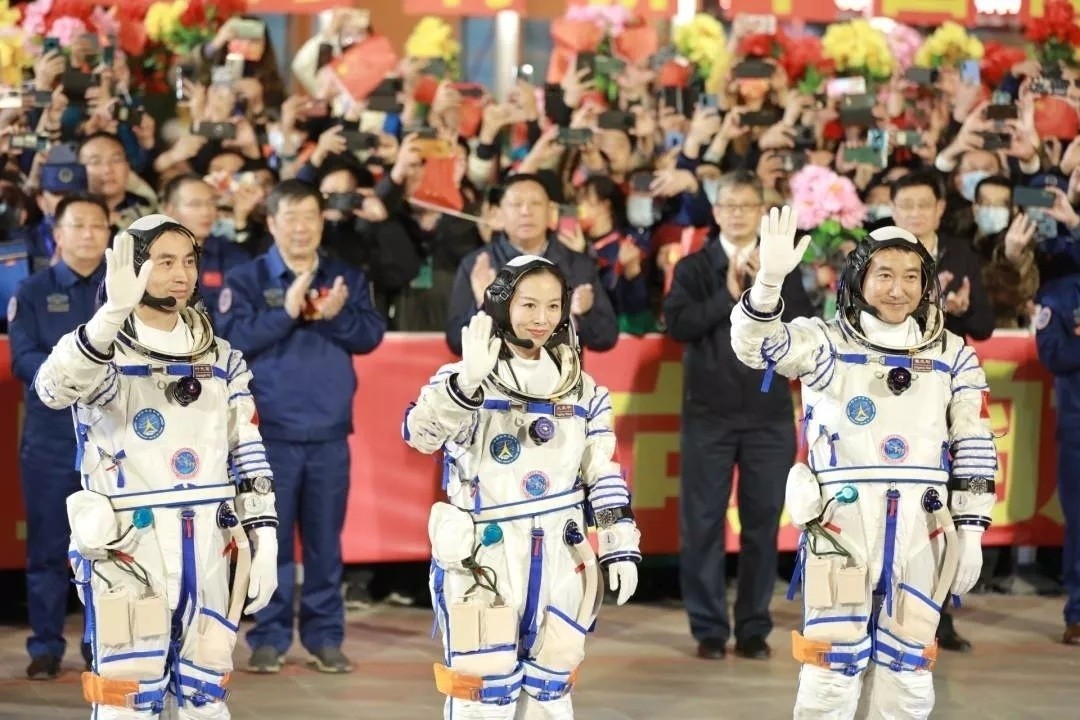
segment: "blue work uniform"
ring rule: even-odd
[[[54,237],[55,218],[47,216],[30,228],[28,234],[27,250],[29,258],[30,273],[36,272],[50,265],[56,253],[56,245]]]
[[[27,545],[26,575],[29,617],[31,630],[26,649],[32,658],[44,655],[63,657],[66,646],[63,634],[70,583],[68,560],[69,528],[66,509],[66,497],[81,489],[79,472],[75,469],[76,443],[71,411],[49,409],[39,400],[33,387],[34,376],[60,338],[91,318],[95,311],[98,288],[106,274],[103,262],[90,277],[81,277],[61,261],[23,281],[8,307],[9,331],[13,374],[25,385],[25,415],[20,446],[19,466],[26,513]]]
[[[285,293],[295,278],[275,246],[249,263],[230,269],[219,299],[215,324],[220,335],[243,353],[253,374],[252,389],[259,412],[259,426],[274,476],[278,519],[278,587],[269,605],[256,615],[256,626],[245,636],[252,649],[271,645],[284,654],[292,644],[295,575],[294,529],[298,524],[303,544],[304,573],[299,624],[301,642],[310,653],[325,648],[340,648],[344,639],[344,605],[341,592],[342,572],[341,540],[349,485],[349,451],[346,437],[352,432],[353,398],[357,384],[352,355],[373,352],[385,333],[385,320],[373,307],[367,281],[362,272],[321,253],[311,288],[327,292],[338,275],[344,278],[350,294],[341,312],[333,319],[312,321],[291,318],[284,309]]]
[[[1055,377],[1054,383],[1057,405],[1058,477],[1059,499],[1064,518],[1063,581],[1067,594],[1064,615],[1066,625],[1080,623],[1080,470],[1080,399],[1080,338],[1075,331],[1080,322],[1080,274],[1073,274],[1049,282],[1040,289],[1038,301],[1041,306],[1036,318],[1038,358]]]
[[[234,267],[251,261],[252,257],[244,246],[232,240],[215,235],[210,235],[204,240],[199,257],[199,292],[209,313],[213,313],[218,304],[218,297],[224,285],[225,274]]]

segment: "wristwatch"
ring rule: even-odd
[[[978,476],[976,477],[954,477],[949,479],[948,488],[951,491],[966,491],[974,494],[995,493],[996,489],[994,478]]]
[[[253,478],[247,478],[241,481],[239,485],[239,491],[241,494],[246,493],[254,493],[258,495],[266,495],[273,492],[273,482],[271,477],[267,476],[260,476]]]
[[[622,519],[634,519],[633,513],[629,506],[620,506],[615,508],[607,508],[594,511],[594,519],[597,527],[603,529],[614,525]]]

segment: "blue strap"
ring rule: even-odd
[[[195,691],[192,695],[190,699],[192,703],[195,707],[200,707],[208,703],[212,700],[223,701],[228,697],[229,691],[217,684],[202,680],[195,679],[187,676],[181,675],[179,684],[183,688],[187,688]],[[178,696],[178,703],[181,697]]]
[[[197,601],[196,590],[196,570],[194,532],[194,510],[187,509],[181,512],[182,570],[179,601],[172,617],[172,632],[167,665],[171,666],[171,680],[172,690],[180,706],[184,706],[185,702],[181,684],[180,654],[185,624],[185,618],[190,604],[192,611]]]
[[[113,457],[113,461],[115,462],[117,471],[117,489],[124,488],[126,485],[122,462],[120,462],[126,458],[126,452],[121,448]]]
[[[837,463],[836,442],[839,438],[839,434],[835,433],[829,434],[826,425],[819,425],[819,433],[825,436],[830,449],[830,467],[835,467]]]
[[[529,657],[533,645],[536,639],[537,631],[536,615],[537,615],[543,568],[543,545],[544,531],[540,528],[533,528],[531,535],[531,554],[526,602],[518,632],[523,642],[518,656],[525,658]]]
[[[769,391],[775,373],[777,362],[770,360],[766,360],[766,367],[760,388],[760,392],[765,393]]]
[[[74,469],[81,472],[82,465],[86,444],[88,441],[88,433],[89,425],[76,420],[76,439],[77,447],[74,466]],[[74,407],[72,413],[75,414]]]
[[[882,570],[875,592],[879,594],[885,593],[886,611],[889,616],[893,616],[892,602],[893,598],[892,577],[898,516],[898,502],[900,495],[899,491],[895,489],[889,489],[886,494],[887,507]]]
[[[204,377],[208,370],[212,373],[213,377],[226,380],[228,376],[226,370],[217,366],[208,364],[170,364],[163,366],[148,365],[115,365],[116,369],[119,374],[128,376],[145,377],[151,376],[156,368],[161,368],[166,376],[187,376]]]
[[[951,373],[952,368],[946,363],[938,359],[916,358],[906,356],[882,355],[874,357],[875,362],[879,362],[888,367],[899,367],[912,370],[914,365],[930,363],[933,369],[940,372]],[[836,356],[840,361],[852,364],[869,364],[871,360],[869,355],[862,353],[840,353]]]
[[[804,530],[800,535],[799,543],[796,556],[796,561],[791,580],[788,587],[786,598],[789,601],[793,601],[802,580],[803,573],[806,556],[806,534]]]
[[[483,409],[498,411],[520,410],[526,413],[555,416],[562,416],[563,408],[572,408],[572,415],[585,419],[589,418],[586,408],[576,404],[571,404],[544,402],[520,402],[498,399],[488,399],[483,402]],[[556,408],[560,408],[560,414],[556,415]]]
[[[440,609],[446,617],[446,607],[443,593],[444,587],[445,570],[433,560],[431,564],[432,574],[432,586],[437,603],[433,610],[433,624],[431,634],[432,639],[436,638],[439,622],[439,615]],[[449,663],[448,655],[445,662]]]

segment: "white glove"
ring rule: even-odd
[[[254,529],[251,540],[254,547],[250,572],[248,594],[249,602],[244,611],[247,614],[254,614],[268,605],[278,585],[277,561],[278,547],[275,527],[265,526]]]
[[[951,588],[951,592],[956,595],[962,595],[968,593],[974,586],[980,577],[983,560],[983,556],[981,543],[983,534],[982,529],[965,527],[960,527],[958,534],[961,555],[956,575]]]
[[[632,561],[616,561],[608,566],[609,586],[614,591],[618,591],[617,605],[624,605],[635,592],[638,584],[638,575],[637,564]]]
[[[494,369],[497,362],[501,343],[500,339],[492,336],[492,318],[481,310],[471,320],[468,326],[462,328],[462,342],[463,368],[457,379],[459,389],[471,396]]]
[[[105,286],[107,295],[106,302],[95,314],[86,325],[86,336],[95,349],[104,354],[109,351],[121,327],[142,299],[153,267],[152,261],[148,260],[144,262],[137,277],[134,271],[134,238],[126,231],[116,235],[112,248],[105,249],[106,269]]]
[[[759,232],[759,269],[750,292],[750,303],[755,309],[766,312],[773,312],[779,303],[783,281],[800,263],[811,240],[810,235],[805,235],[796,246],[794,241],[797,230],[797,212],[791,206],[784,206],[782,210],[774,207],[761,220]]]

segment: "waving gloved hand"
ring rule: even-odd
[[[632,561],[618,561],[611,563],[608,567],[609,587],[614,591],[618,591],[617,604],[622,605],[626,603],[635,592],[638,584],[638,572],[636,563]]]
[[[958,537],[961,555],[956,575],[951,588],[952,594],[961,595],[967,593],[973,588],[980,576],[983,562],[982,543],[983,530],[979,528],[961,527],[958,532]]]
[[[153,267],[152,261],[146,259],[137,276],[134,270],[134,239],[130,233],[124,231],[115,236],[113,247],[105,250],[106,268],[105,286],[107,295],[106,301],[86,325],[86,336],[94,348],[104,353],[111,347],[121,327],[142,299]]]
[[[268,605],[278,585],[277,564],[278,546],[275,527],[264,526],[254,529],[251,539],[254,546],[250,571],[248,594],[249,602],[244,610],[245,614],[254,614]]]
[[[462,328],[462,345],[463,367],[457,379],[458,387],[461,391],[471,396],[493,370],[497,362],[501,343],[500,339],[492,336],[492,318],[481,310],[473,317],[468,326]]]
[[[786,276],[798,267],[811,240],[811,236],[805,235],[796,245],[795,238],[797,231],[797,212],[792,206],[785,206],[781,209],[774,207],[761,220],[759,232],[760,239],[759,250],[760,259],[757,280],[769,286],[780,286]]]

